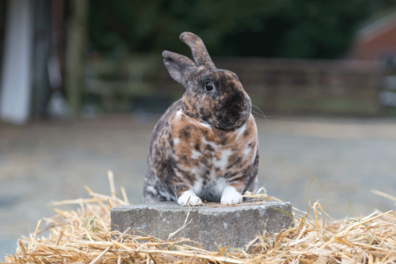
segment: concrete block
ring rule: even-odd
[[[188,219],[189,224],[171,239],[181,237],[188,238],[201,244],[205,249],[216,251],[220,245],[237,248],[242,248],[255,238],[257,234],[263,234],[264,229],[273,234],[278,233],[283,229],[287,229],[292,223],[291,211],[292,207],[290,203],[286,202],[267,202],[269,203],[259,205],[253,204],[231,207],[224,207],[212,208],[200,206],[198,207],[192,207]],[[155,204],[144,204],[114,207],[111,211],[111,229],[123,232],[129,227],[137,234],[146,234],[166,240],[170,234],[182,227],[185,221],[189,208],[170,202],[162,202]]]

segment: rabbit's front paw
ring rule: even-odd
[[[238,192],[237,192],[235,188],[231,186],[228,186],[223,190],[221,200],[221,204],[237,204],[242,202],[242,197],[240,193]]]
[[[202,204],[202,200],[193,192],[195,191],[189,190],[187,191],[185,191],[177,200],[178,204],[183,205],[187,205],[188,202],[188,205],[198,205]]]

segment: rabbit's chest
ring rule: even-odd
[[[257,148],[256,139],[256,129],[254,121],[250,120],[243,126],[233,131],[223,131],[217,130],[206,124],[183,117],[181,112],[176,120],[172,125],[171,130],[173,140],[171,150],[173,158],[176,162],[176,168],[175,173],[189,181],[196,194],[205,199],[216,201],[220,199],[222,191],[233,178],[240,177],[253,162]]]

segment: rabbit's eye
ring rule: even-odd
[[[212,91],[214,88],[214,84],[211,82],[206,82],[205,85],[205,90],[208,92]]]

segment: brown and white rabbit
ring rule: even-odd
[[[227,70],[217,69],[211,59],[202,40],[196,34],[185,32],[180,35],[180,39],[191,48],[194,62],[185,56],[167,51],[163,52],[164,61],[165,65],[173,79],[185,86],[186,91],[181,99],[173,103],[157,123],[152,133],[148,159],[148,169],[144,183],[144,203],[150,203],[164,201],[176,201],[182,205],[197,205],[205,201],[221,202],[223,204],[236,204],[242,201],[241,195],[246,191],[255,191],[257,187],[257,177],[259,161],[259,153],[256,123],[251,113],[251,101],[235,73]]]

